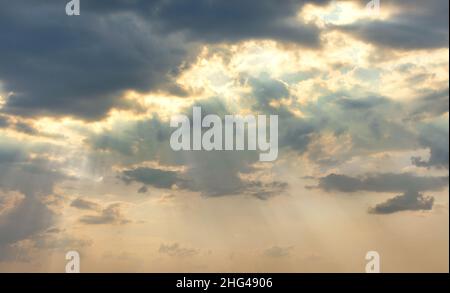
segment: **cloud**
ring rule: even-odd
[[[422,191],[441,190],[447,186],[448,186],[448,176],[438,177],[429,177],[419,176],[408,173],[402,173],[398,174],[394,173],[376,173],[358,177],[353,177],[345,175],[331,174],[319,179],[318,189],[319,188],[328,192],[336,191],[343,192],[356,192],[360,191],[381,192],[402,192],[409,189],[411,190]]]
[[[281,193],[287,188],[287,184],[282,182],[263,182],[259,180],[243,180],[240,175],[248,173],[254,169],[253,165],[258,161],[258,153],[254,151],[202,151],[176,152],[171,150],[169,141],[170,135],[170,128],[164,123],[157,119],[153,119],[149,121],[141,121],[125,126],[121,125],[121,129],[107,133],[108,139],[99,144],[99,137],[105,134],[95,134],[87,141],[96,148],[111,150],[124,156],[123,161],[129,165],[130,159],[140,163],[144,161],[157,160],[161,166],[157,168],[151,168],[147,166],[134,167],[123,170],[118,176],[126,183],[137,182],[156,187],[168,189],[176,186],[182,189],[198,192],[205,196],[218,196],[244,194],[254,196],[260,199],[265,199]],[[220,98],[211,98],[194,105],[202,107],[202,115],[215,114],[222,116],[232,112]],[[192,105],[183,110],[188,115],[192,115]],[[173,170],[167,166],[181,167],[184,171]],[[133,152],[123,150],[133,149]],[[118,159],[114,153],[114,160]]]
[[[0,12],[0,33],[3,37],[0,47],[0,76],[6,92],[12,92],[1,111],[27,116],[36,115],[69,115],[91,120],[102,118],[113,107],[123,108],[129,106],[120,98],[124,91],[131,89],[138,91],[160,90],[182,95],[183,91],[173,80],[182,63],[189,61],[191,49],[183,40],[156,34],[149,23],[132,13],[111,14],[106,11],[90,11],[87,3],[84,3],[83,14],[76,18],[66,17],[60,1],[49,0],[29,8],[29,2],[19,0],[4,6]]]
[[[449,42],[448,21],[448,9],[449,2],[445,0],[434,0],[425,2],[417,0],[412,1],[399,0],[401,1],[391,1],[390,4],[396,6],[397,12],[387,19],[379,20],[369,20],[365,19],[348,25],[339,26],[338,29],[351,34],[362,40],[376,45],[377,46],[405,50],[446,48]]]
[[[299,106],[296,102],[296,97],[292,95],[288,84],[281,80],[274,78],[268,72],[264,72],[255,77],[245,77],[252,90],[250,95],[245,98],[252,104],[252,110],[257,113],[263,113],[267,115],[278,115],[279,120],[279,124],[284,126],[279,128],[279,146],[283,148],[290,148],[300,153],[305,152],[309,144],[314,133],[320,131],[320,127],[316,121],[294,116],[290,109],[294,106]],[[276,107],[271,104],[282,99],[289,99],[292,103],[290,106],[282,105]]]
[[[276,79],[271,78],[268,73],[263,73],[257,78],[249,78],[249,84],[252,89],[252,95],[258,102],[257,104],[258,108],[273,110],[269,104],[271,100],[278,100],[284,98],[288,98],[290,95],[289,89],[287,85],[281,81]]]
[[[99,133],[93,133],[85,142],[95,150],[92,154],[94,160],[97,155],[106,156],[113,162],[119,162],[126,166],[134,163],[138,165],[147,161],[157,161],[161,166],[156,168],[145,166],[129,167],[117,174],[125,183],[136,182],[155,187],[168,189],[175,185],[181,188],[201,192],[206,196],[216,196],[240,193],[245,187],[238,173],[249,172],[253,163],[257,162],[258,156],[257,151],[228,151],[212,152],[204,151],[176,152],[171,149],[169,141],[171,130],[168,124],[156,118],[122,123],[111,130]],[[231,113],[222,100],[212,98],[197,105],[201,106],[203,114],[212,113],[222,115]],[[187,115],[192,114],[192,106],[185,109]],[[173,170],[166,166],[175,166],[177,170]],[[183,172],[179,171],[179,167],[184,168]],[[110,151],[105,154],[104,150]]]
[[[14,126],[16,131],[22,132],[31,135],[36,135],[40,132],[32,126],[26,123],[22,122],[17,122]]]
[[[336,103],[341,107],[346,110],[367,110],[384,104],[389,102],[388,98],[376,96],[368,96],[370,97],[366,97],[360,98],[359,99],[353,98],[343,97],[337,100]]]
[[[171,256],[178,257],[188,257],[196,255],[199,253],[199,250],[191,248],[187,248],[183,247],[177,243],[172,243],[174,244],[161,244],[159,249],[159,253],[164,254]]]
[[[53,224],[54,214],[44,203],[35,197],[31,196],[25,196],[19,203],[7,212],[0,214],[0,246],[17,242],[17,241],[25,239],[34,234],[44,231]]]
[[[209,160],[190,161],[197,163],[203,162],[199,165],[190,165],[190,169],[185,172],[177,171],[173,171],[144,167],[138,167],[134,169],[124,170],[119,177],[127,183],[134,181],[159,188],[166,189],[174,188],[175,184],[178,188],[198,192],[207,197],[214,196],[235,195],[240,194],[249,195],[264,200],[276,195],[280,194],[288,188],[288,183],[277,181],[264,182],[259,180],[243,180],[239,175],[239,170],[234,170],[222,165],[223,159],[216,154],[210,156],[211,152],[204,152],[198,156],[202,155]],[[141,187],[138,192],[145,192]],[[228,161],[232,162],[232,155]],[[217,165],[213,164],[217,161]]]
[[[20,147],[16,144],[12,142],[6,141],[2,141],[1,143],[0,154],[0,164],[3,164],[2,169],[5,172],[7,166],[11,166],[12,163],[21,162],[25,161],[26,160],[28,155],[27,154],[26,150]]]
[[[431,123],[419,126],[420,135],[419,136],[419,141],[422,146],[430,150],[430,155],[428,159],[424,159],[420,157],[412,157],[412,163],[419,167],[424,167],[431,168],[429,167],[444,168],[449,169],[449,149],[448,145],[449,141],[448,119],[443,119],[435,123]]]
[[[38,136],[50,138],[61,138],[65,137],[63,135],[55,134],[51,134],[43,132],[40,131],[31,124],[23,121],[13,121],[6,116],[0,116],[0,129],[6,129],[13,130],[16,132],[23,133],[32,136]]]
[[[294,118],[290,119],[285,119],[283,124],[285,127],[281,131],[279,135],[279,143],[280,147],[287,147],[301,154],[307,151],[308,147],[312,140],[314,134],[320,132],[320,126],[314,121],[310,121],[306,119],[298,118]]]
[[[22,243],[18,243],[14,244],[1,246],[0,244],[0,262],[30,262],[31,260],[30,256],[21,244]]]
[[[82,216],[79,220],[81,223],[93,225],[106,224],[110,224],[121,225],[126,224],[132,222],[123,215],[123,209],[122,211],[123,203],[114,203],[109,205],[100,211],[98,215],[88,215]]]
[[[83,199],[84,198],[78,198],[72,201],[70,206],[73,207],[80,209],[89,210],[96,210],[99,208],[99,204],[95,202]]]
[[[280,258],[289,256],[293,248],[292,246],[284,247],[276,246],[272,246],[264,251],[263,254],[266,256],[274,258]]]
[[[410,115],[411,119],[420,120],[432,118],[441,116],[441,115],[449,112],[449,88],[433,91],[417,98],[413,103]]]
[[[7,208],[0,207],[0,256],[7,258],[8,252],[18,247],[21,241],[31,239],[38,234],[53,226],[56,219],[56,213],[50,206],[52,202],[50,198],[54,193],[54,187],[57,183],[71,178],[58,169],[58,165],[44,158],[35,156],[34,159],[28,156],[29,148],[22,143],[11,140],[3,142],[0,151],[0,191],[7,193],[16,192],[20,195],[19,199],[12,202],[1,199],[2,195],[0,192],[0,205],[4,205],[8,201]]]
[[[319,42],[319,29],[313,25],[304,23],[295,16],[306,3],[314,3],[318,5],[327,3],[327,0],[306,1],[296,0],[289,0],[280,5],[270,0],[251,0],[243,2],[236,0],[225,1],[215,0],[153,1],[149,2],[141,0],[131,4],[124,1],[113,1],[107,4],[89,3],[86,7],[100,10],[127,11],[135,12],[156,25],[159,33],[183,33],[191,40],[210,43],[221,42],[235,42],[248,39],[271,39],[279,41],[292,42],[311,47],[318,46]]]
[[[418,146],[417,135],[414,130],[410,125],[406,124],[404,118],[405,106],[392,99],[369,92],[347,91],[334,92],[320,97],[318,103],[311,103],[307,108],[308,115],[319,118],[310,119],[315,127],[317,132],[332,131],[336,137],[348,135],[351,139],[351,149],[348,155],[353,156],[359,154],[375,153],[392,150],[408,150],[413,149]]]
[[[20,241],[31,238],[52,226],[55,220],[55,213],[44,203],[39,199],[34,196],[24,196],[23,199],[18,202],[12,207],[5,212],[0,212],[0,261],[11,260],[11,255],[16,255],[18,260],[27,260],[27,255],[26,251],[20,249],[16,249]]]
[[[5,128],[9,126],[9,121],[8,117],[0,115],[0,128]]]
[[[148,191],[148,190],[147,186],[144,185],[142,186],[138,189],[138,193],[147,193]]]
[[[264,182],[260,181],[251,181],[247,183],[245,190],[243,190],[243,193],[253,196],[259,199],[265,200],[277,195],[281,194],[287,190],[289,185],[285,182],[279,181]]]
[[[16,190],[26,195],[33,196],[44,196],[51,195],[55,184],[64,180],[70,180],[74,179],[63,172],[59,163],[50,161],[44,158],[36,158],[30,159],[23,156],[20,150],[12,152],[7,150],[7,152],[14,155],[1,163],[2,153],[0,150],[0,188],[7,190]]]
[[[402,211],[431,210],[434,202],[434,198],[429,196],[425,196],[417,191],[408,191],[400,195],[399,195],[375,206],[369,209],[369,213],[376,214],[390,214]]]
[[[154,186],[158,188],[170,188],[176,184],[182,185],[186,182],[174,171],[169,171],[152,168],[141,167],[137,167],[136,169],[123,170],[121,179],[128,183],[134,181]]]
[[[55,233],[42,233],[32,238],[34,247],[42,249],[46,249],[57,250],[65,252],[70,249],[76,249],[78,250],[87,246],[91,246],[93,242],[89,239],[77,238],[70,235],[61,234],[55,235]]]
[[[304,23],[295,16],[307,1],[286,1],[282,6],[269,0],[235,1],[200,0],[190,1],[119,1],[98,2],[92,1],[83,2],[82,14],[76,18],[66,16],[59,0],[49,0],[29,8],[28,1],[18,0],[4,6],[0,12],[0,34],[2,38],[0,45],[0,78],[5,92],[10,92],[2,111],[24,116],[74,116],[89,120],[101,119],[113,108],[130,108],[129,104],[121,98],[125,91],[134,90],[139,92],[162,91],[184,97],[188,92],[175,82],[176,76],[194,60],[201,48],[200,43],[231,42],[252,39],[271,39],[296,43],[311,47],[318,47],[320,30],[313,25]],[[314,2],[319,5],[328,2],[324,0]]]
[[[251,156],[244,151],[243,152],[223,151],[217,152],[197,151],[192,153],[192,155],[188,164],[189,168],[186,173],[186,175],[190,180],[190,187],[194,190],[200,190],[205,196],[216,196],[238,194],[246,187],[239,176],[239,172],[247,172],[251,169],[250,165],[252,162]]]
[[[252,94],[247,100],[253,102],[252,109],[257,111],[279,115],[279,125],[283,125],[279,130],[279,148],[296,151],[299,155],[306,153],[309,159],[324,166],[334,165],[360,154],[376,153],[382,151],[411,149],[419,146],[417,135],[412,127],[406,123],[405,105],[387,97],[375,93],[357,90],[325,91],[315,99],[299,103],[294,90],[282,82],[273,79],[265,75],[261,75],[256,79],[262,90],[253,89]],[[317,141],[324,134],[332,134],[337,140],[348,137],[349,143],[347,153],[333,156],[333,159],[324,159],[320,148],[329,149],[327,145],[317,145]],[[286,99],[290,103],[274,106],[272,102],[276,102],[280,98]],[[299,110],[301,115],[294,114],[293,109]],[[266,88],[260,85],[267,83]]]

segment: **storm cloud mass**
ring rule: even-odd
[[[71,18],[62,13],[65,4],[56,0],[45,0],[29,9],[29,1],[20,0],[3,6],[0,15],[1,38],[0,77],[5,83],[5,91],[12,92],[3,111],[24,115],[72,115],[90,120],[102,118],[112,107],[129,107],[120,97],[125,90],[148,91],[162,90],[181,97],[187,94],[174,80],[182,68],[191,62],[199,50],[198,41],[213,42],[224,41],[228,42],[246,39],[271,39],[294,42],[315,47],[319,44],[319,30],[314,26],[302,24],[295,19],[295,12],[302,7],[304,1],[287,1],[283,6],[271,1],[176,1],[87,1],[83,5],[83,14],[78,18]]]

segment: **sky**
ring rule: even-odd
[[[66,251],[79,251],[82,272],[364,272],[366,252],[375,251],[380,255],[382,272],[449,272],[449,43],[448,0],[380,0],[380,11],[366,9],[366,1],[177,0],[137,0],[81,1],[80,16],[66,16],[66,0],[0,1],[0,272],[64,272]],[[278,115],[278,158],[272,162],[260,162],[256,151],[173,151],[170,146],[170,118],[178,114],[191,115],[193,106],[200,106],[204,113],[220,115]]]

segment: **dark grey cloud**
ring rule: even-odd
[[[300,106],[300,110],[308,116],[308,122],[312,124],[316,133],[331,132],[338,138],[343,135],[347,135],[351,137],[351,152],[347,155],[354,156],[393,150],[407,150],[416,149],[420,147],[415,129],[416,125],[406,123],[407,117],[404,104],[395,101],[386,97],[375,95],[371,93],[361,93],[357,94],[351,91],[342,91],[324,94],[315,102]],[[318,156],[311,158],[315,161],[322,159]],[[339,160],[344,161],[350,157],[340,157]],[[360,91],[355,89],[357,93]],[[317,153],[316,150],[312,153]]]
[[[31,239],[40,233],[42,233],[54,224],[57,215],[40,199],[36,196],[28,195],[22,199],[14,206],[7,210],[0,213],[0,261],[28,261],[29,257],[27,251],[19,248],[19,242],[26,239]]]
[[[364,93],[354,94],[358,91],[345,91],[331,92],[325,91],[317,100],[306,103],[298,104],[295,96],[288,95],[291,100],[290,106],[271,107],[270,102],[277,99],[274,95],[266,101],[255,98],[256,104],[255,109],[268,113],[279,115],[279,125],[283,125],[279,130],[279,147],[286,149],[290,149],[300,154],[306,153],[311,160],[323,166],[335,165],[357,155],[390,150],[404,150],[419,147],[417,134],[402,120],[403,116],[398,114],[404,112],[404,106],[386,97],[376,95],[372,93]],[[316,145],[314,149],[308,148],[312,142],[325,132],[334,134],[336,138],[350,136],[352,140],[351,150],[348,154],[332,158],[324,158],[322,148],[327,149],[326,145]],[[302,117],[293,114],[290,108],[295,108],[302,112]]]
[[[91,201],[81,198],[77,198],[71,202],[70,206],[73,207],[80,209],[89,210],[96,210],[100,207],[99,206],[96,202]]]
[[[29,1],[19,0],[12,2],[2,2],[0,13],[0,34],[2,38],[0,45],[0,79],[4,84],[4,90],[12,93],[1,111],[21,115],[70,115],[92,120],[101,118],[112,108],[127,108],[134,107],[120,97],[125,90],[148,91],[165,91],[182,97],[187,92],[174,82],[174,78],[192,61],[199,51],[199,42],[237,41],[247,39],[271,39],[293,42],[308,46],[319,46],[319,31],[316,27],[302,23],[295,18],[296,14],[307,1],[286,1],[281,5],[273,1],[213,1],[209,0],[183,1],[127,1],[123,0],[107,1],[84,1],[81,16],[69,17],[64,14],[65,2],[54,0],[46,0],[30,7]],[[315,3],[328,2],[324,0]]]
[[[4,128],[5,129],[13,130],[17,132],[23,133],[32,136],[38,136],[57,139],[63,138],[65,136],[58,134],[51,134],[39,131],[39,130],[32,125],[26,122],[22,121],[13,121],[9,118],[5,116],[0,116],[0,129]]]
[[[334,191],[351,193],[360,191],[379,192],[404,192],[405,190],[426,191],[432,191],[441,190],[447,186],[448,186],[448,176],[437,177],[425,176],[420,176],[408,173],[376,173],[358,177],[353,177],[345,175],[331,174],[319,179],[318,187],[323,190],[330,192]]]
[[[370,214],[389,214],[401,211],[431,210],[434,202],[434,198],[430,196],[425,196],[419,192],[428,191],[437,191],[442,190],[449,185],[449,176],[444,176],[440,177],[422,176],[406,173],[397,174],[391,173],[379,173],[377,174],[370,174],[358,177],[354,177],[343,175],[331,174],[325,177],[320,178],[318,188],[328,192],[342,192],[349,193],[365,191],[382,193],[385,192],[402,192],[402,194],[389,199],[368,209]]]
[[[163,189],[169,189],[176,185],[178,187],[182,189],[199,192],[206,197],[243,194],[253,196],[259,199],[265,200],[275,195],[281,194],[288,188],[288,184],[284,182],[278,181],[263,182],[258,180],[253,180],[249,181],[241,179],[238,174],[242,170],[239,165],[232,163],[235,157],[230,154],[226,159],[220,155],[210,155],[212,152],[203,152],[199,151],[192,155],[191,165],[186,165],[190,168],[185,172],[173,171],[143,167],[139,167],[123,171],[119,176],[125,183],[137,182]],[[137,191],[140,193],[146,193],[147,186],[143,186]],[[203,160],[199,159],[202,155]],[[229,164],[223,163],[228,162]]]
[[[246,97],[249,102],[256,113],[263,113],[267,115],[278,115],[279,124],[284,126],[279,128],[279,147],[284,148],[290,148],[300,153],[305,152],[311,140],[312,135],[320,130],[319,122],[313,119],[309,120],[294,116],[288,106],[283,105],[276,107],[270,103],[282,99],[291,99],[295,106],[300,106],[295,103],[295,97],[292,96],[288,85],[285,81],[273,78],[269,73],[265,72],[256,77],[249,77],[241,76],[243,82],[248,84],[252,89],[251,94]]]
[[[319,31],[316,27],[302,23],[296,19],[296,14],[306,1],[284,1],[283,4],[268,0],[259,1],[255,0],[242,2],[238,0],[225,1],[204,1],[171,1],[162,6],[158,15],[163,21],[164,29],[171,30],[188,30],[189,35],[200,40],[211,42],[224,41],[238,41],[244,39],[271,39],[294,42],[309,46],[319,46]],[[318,3],[324,3],[329,1],[314,1]]]
[[[10,244],[12,245],[8,245],[0,246],[0,262],[10,262],[14,261],[19,262],[29,262],[31,259],[28,253],[22,248],[17,244]]]
[[[353,148],[359,152],[390,150],[416,150],[422,148],[430,149],[430,158],[426,159],[418,157],[412,158],[413,164],[417,166],[426,167],[448,168],[449,157],[448,152],[448,120],[444,115],[448,110],[448,88],[434,91],[428,90],[417,98],[402,102],[397,102],[385,97],[371,96],[364,98],[346,98],[344,92],[340,98],[333,98],[319,108],[312,110],[317,114],[327,115],[326,127],[333,127],[338,134],[340,128],[345,133],[350,133],[352,137]],[[339,108],[330,107],[334,102]]]
[[[276,107],[271,104],[271,102],[283,99],[290,99],[294,98],[290,92],[289,86],[284,80],[273,78],[268,72],[264,72],[255,77],[248,77],[243,73],[241,77],[241,83],[249,85],[252,89],[251,93],[246,98],[252,106],[252,110],[258,113],[264,113],[270,115],[278,115],[282,124],[288,123],[288,120],[295,118],[287,106],[283,105]]]
[[[308,151],[308,157],[321,165],[328,166],[338,164],[331,158],[323,158],[318,146],[313,150],[308,149],[311,141],[323,131],[331,131],[337,136],[348,134],[352,137],[352,150],[348,155],[338,158],[343,161],[354,155],[391,150],[407,150],[420,148],[421,144],[414,129],[417,125],[407,125],[407,107],[386,97],[371,94],[356,96],[350,92],[337,92],[322,96],[317,101],[297,106],[307,117],[298,117],[292,114],[287,106],[282,106],[277,109],[271,106],[269,102],[282,98],[295,99],[289,91],[289,87],[283,81],[272,78],[269,74],[263,74],[258,77],[248,78],[244,76],[241,82],[249,84],[253,89],[252,94],[246,97],[249,105],[254,105],[253,109],[259,112],[279,114],[280,125],[284,125],[279,130],[279,144],[282,149],[291,149],[299,153]],[[174,152],[170,150],[168,140],[170,136],[170,131],[165,124],[156,118],[149,121],[134,122],[103,133],[96,133],[86,141],[96,149],[112,151],[124,156],[122,163],[130,163],[158,159],[162,165],[183,165],[187,166],[185,174],[178,174],[173,171],[150,171],[159,173],[146,174],[146,169],[128,170],[123,179],[127,182],[133,181],[162,188],[169,188],[174,184],[193,191],[199,191],[206,196],[216,196],[232,194],[251,194],[259,198],[266,198],[273,194],[279,194],[288,187],[284,183],[275,181],[271,183],[255,182],[248,182],[240,178],[239,174],[252,171],[252,164],[257,162],[257,152]],[[211,98],[195,105],[202,107],[203,115],[212,114],[224,115],[231,112],[220,98]],[[436,142],[442,149],[446,150],[446,143]],[[403,186],[399,186],[394,192],[404,192]],[[189,107],[185,111],[189,116],[193,108]],[[163,180],[157,176],[168,177]],[[409,109],[417,108],[414,104]]]
[[[246,188],[246,184],[239,176],[240,172],[246,173],[250,171],[252,162],[251,154],[246,154],[245,151],[240,152],[226,151],[215,152],[199,151],[194,151],[190,157],[189,168],[186,175],[190,182],[190,187],[194,190],[200,190],[204,195],[211,196],[231,195],[243,192]]]
[[[280,147],[288,147],[296,151],[301,154],[305,152],[311,141],[314,134],[320,132],[320,125],[315,122],[317,121],[308,121],[307,119],[299,118],[293,118],[289,119],[285,119],[283,124],[284,126],[279,135],[279,143]]]
[[[16,249],[19,242],[26,239],[31,239],[38,234],[53,226],[57,216],[50,206],[53,200],[48,200],[50,196],[54,195],[54,187],[57,183],[71,178],[58,170],[58,166],[54,163],[40,157],[30,158],[27,154],[28,150],[21,142],[7,141],[2,141],[0,152],[0,192],[18,192],[23,197],[16,204],[5,210],[0,209],[0,259],[7,260],[9,251],[16,251],[20,254],[21,249]],[[17,260],[26,259],[26,255],[19,255]],[[2,200],[0,197],[0,207]]]
[[[272,78],[267,73],[257,77],[249,78],[243,77],[243,82],[253,87],[252,95],[246,97],[249,105],[253,105],[256,111],[279,114],[280,125],[279,134],[279,145],[282,150],[291,149],[301,154],[307,152],[308,157],[315,162],[325,166],[335,165],[353,156],[390,150],[406,150],[417,149],[423,146],[414,130],[417,125],[407,125],[407,106],[385,97],[369,94],[356,97],[349,92],[339,92],[321,96],[317,101],[297,106],[307,117],[297,117],[285,106],[276,109],[270,105],[271,101],[286,97],[294,99],[285,83]],[[257,152],[205,152],[201,151],[189,152],[172,152],[169,147],[170,130],[166,124],[156,119],[134,122],[116,127],[103,133],[95,133],[86,141],[96,149],[112,151],[111,156],[125,165],[158,159],[162,165],[183,165],[187,167],[183,174],[173,171],[162,170],[130,169],[120,175],[125,182],[133,181],[161,188],[169,188],[176,183],[181,188],[200,192],[206,196],[216,196],[236,194],[250,194],[258,198],[265,199],[273,195],[282,193],[289,186],[281,181],[265,182],[241,180],[240,174],[254,171],[251,165],[257,161]],[[308,146],[322,131],[330,131],[337,136],[350,134],[352,141],[352,150],[347,154],[337,158],[324,158],[320,149],[328,146],[317,146],[311,151]],[[220,98],[211,98],[195,105],[201,106],[203,115],[212,114],[224,115],[231,112]],[[404,192],[404,185],[399,184],[394,189],[392,184],[386,190],[393,192]],[[441,150],[446,150],[446,144],[441,141],[432,140]],[[416,178],[399,177],[400,182],[411,182]],[[186,114],[190,115],[193,108],[187,107]],[[417,109],[414,104],[409,109]],[[364,180],[359,177],[354,180]]]
[[[44,231],[52,225],[55,215],[44,203],[36,197],[32,196],[25,196],[11,211],[0,214],[0,247],[28,238],[31,235]]]
[[[128,13],[89,12],[88,7],[84,7],[82,15],[77,17],[66,17],[64,10],[65,2],[47,0],[31,6],[28,0],[3,3],[0,12],[0,32],[2,39],[0,46],[0,78],[4,83],[5,92],[14,92],[8,99],[3,111],[23,115],[73,115],[88,119],[98,119],[107,113],[112,107],[128,107],[120,98],[123,91],[129,89],[140,91],[163,90],[178,94],[182,92],[173,82],[173,76],[176,75],[183,61],[188,61],[191,48],[181,40],[159,35],[153,32],[151,25],[134,14]]]
[[[404,193],[388,200],[373,207],[369,209],[369,213],[376,214],[390,214],[402,211],[431,210],[434,202],[434,198],[429,196],[425,196],[417,191],[408,191]]]
[[[8,117],[0,115],[0,128],[5,128],[9,126],[9,121]]]
[[[246,194],[251,195],[259,199],[265,200],[277,195],[281,194],[287,190],[289,186],[287,182],[279,181],[264,182],[260,181],[251,181],[246,183],[246,188],[242,191]]]
[[[392,16],[387,19],[381,20],[363,20],[347,25],[338,27],[338,29],[349,33],[357,37],[362,40],[372,43],[378,46],[404,50],[421,49],[447,48],[449,43],[449,19],[448,15],[449,3],[447,0],[433,0],[429,1],[409,0],[399,0],[381,4],[381,9],[383,9],[383,5],[394,5],[398,11]]]
[[[9,167],[9,164],[17,162],[23,162],[28,156],[26,150],[13,143],[6,141],[2,141],[1,143],[0,154],[0,164],[4,164],[3,168],[2,168],[5,173],[6,163]]]
[[[121,225],[126,224],[132,222],[124,216],[123,211],[123,205],[120,203],[114,203],[110,204],[99,212],[99,214],[95,215],[88,215],[82,216],[79,220],[81,223],[93,225],[108,224]]]
[[[405,113],[405,106],[387,97],[376,95],[370,92],[357,94],[351,90],[332,92],[324,91],[317,101],[299,104],[296,96],[292,94],[288,84],[282,80],[274,79],[269,74],[265,73],[257,77],[249,78],[247,82],[252,87],[252,91],[247,98],[253,110],[267,114],[277,114],[279,118],[279,134],[279,146],[285,150],[289,149],[301,154],[306,153],[310,159],[321,165],[334,165],[349,158],[343,156],[336,158],[325,158],[320,148],[309,149],[310,144],[320,134],[324,132],[331,132],[338,138],[342,135],[351,135],[353,149],[348,155],[355,155],[359,153],[410,149],[419,146],[417,135],[408,126],[398,113]],[[271,103],[281,99],[286,99],[290,101],[289,105],[279,105],[275,106]],[[299,109],[303,114],[302,118],[293,114],[292,109]],[[323,145],[324,150],[329,146]]]
[[[301,0],[286,0],[281,4],[271,0],[249,0],[245,1],[233,0],[226,1],[214,0],[184,0],[154,1],[126,1],[117,0],[106,3],[89,3],[84,7],[101,11],[109,10],[115,12],[132,11],[155,23],[159,31],[163,33],[183,32],[191,39],[206,42],[233,42],[248,39],[272,39],[280,41],[293,42],[312,47],[319,45],[319,29],[312,25],[303,23],[296,18],[296,14],[306,3],[325,4],[328,0],[305,1]]]
[[[86,145],[92,149],[91,160],[96,161],[106,152],[114,155],[114,160],[129,164],[138,163],[147,160],[152,160],[158,154],[162,160],[168,163],[176,163],[176,153],[170,149],[169,141],[171,130],[168,123],[162,121],[157,117],[149,119],[145,119],[136,121],[124,121],[112,129],[103,131],[99,133],[91,132],[83,133],[87,137],[85,140]]]
[[[353,98],[343,97],[337,100],[336,103],[346,110],[367,110],[390,102],[387,98],[378,96],[368,96],[370,97],[366,97],[357,99]]]
[[[158,188],[170,188],[176,184],[183,185],[185,184],[185,180],[180,177],[177,172],[145,167],[138,167],[134,169],[124,170],[121,175],[121,179],[127,183],[134,181],[154,186]]]
[[[13,153],[19,161],[7,161],[3,163],[0,162],[0,189],[7,190],[14,190],[30,196],[45,196],[53,193],[53,188],[55,184],[63,180],[72,180],[73,178],[59,170],[60,166],[54,162],[50,162],[45,159],[24,159],[20,157],[20,153]]]
[[[138,193],[147,193],[148,191],[148,187],[144,185],[142,186],[138,189]]]
[[[280,194],[287,189],[287,184],[275,181],[271,182],[262,182],[258,180],[245,180],[241,178],[240,174],[247,174],[255,170],[252,165],[258,161],[258,151],[217,151],[213,152],[203,151],[193,151],[187,153],[185,152],[177,153],[177,156],[182,156],[179,162],[187,167],[185,177],[188,188],[194,191],[198,191],[205,196],[216,196],[244,194],[253,196],[260,199],[265,199]],[[223,118],[225,114],[234,113],[220,98],[211,98],[194,105],[202,107],[202,115],[215,114]],[[186,112],[190,115],[192,108],[189,106]],[[270,97],[263,94],[266,98]]]
[[[94,162],[99,161],[114,164],[119,163],[128,166],[146,161],[158,161],[163,167],[159,168],[137,167],[129,167],[118,175],[125,183],[136,182],[159,188],[171,188],[174,184],[183,189],[200,192],[206,196],[218,196],[244,193],[263,199],[282,193],[287,188],[287,184],[276,181],[270,182],[250,181],[244,180],[240,177],[240,173],[247,173],[254,169],[252,165],[258,161],[258,151],[219,151],[215,152],[201,151],[186,151],[176,152],[171,149],[169,141],[172,129],[168,128],[168,123],[160,121],[157,117],[149,120],[126,122],[112,130],[108,130],[102,133],[91,133],[86,141],[87,145],[93,148],[92,158]],[[211,98],[195,105],[202,107],[202,115],[215,114],[222,116],[233,112],[218,98]],[[164,166],[185,166],[185,172],[174,171]],[[187,116],[192,114],[192,107],[188,107],[184,112]]]
[[[249,84],[252,88],[252,96],[258,100],[260,105],[268,106],[271,100],[278,100],[282,98],[289,98],[290,94],[288,86],[280,80],[272,79],[268,73],[263,73],[257,78],[249,78]]]
[[[254,87],[252,94],[248,99],[254,103],[253,107],[254,111],[279,115],[279,125],[283,125],[279,130],[279,146],[284,149],[290,149],[300,154],[306,153],[311,160],[323,166],[330,166],[346,160],[350,157],[366,153],[375,153],[381,151],[410,149],[419,147],[417,135],[406,122],[407,116],[398,113],[405,113],[405,105],[383,96],[368,92],[364,93],[359,89],[334,92],[324,91],[315,101],[299,104],[296,96],[292,95],[285,83],[263,75],[256,79],[257,83],[253,80],[251,84],[268,84],[259,91]],[[309,148],[311,142],[325,132],[332,133],[338,138],[349,135],[352,140],[351,151],[347,153],[348,157],[344,156],[332,158],[324,158],[321,149],[328,146],[317,146],[313,149]],[[290,101],[290,105],[272,106],[271,102],[280,98],[286,98]],[[302,117],[293,114],[292,109],[297,109],[303,113]]]
[[[18,122],[14,125],[14,129],[17,131],[31,135],[36,135],[40,132],[32,126],[24,122]]]
[[[448,121],[446,121],[447,126],[441,127],[431,124],[424,125],[420,130],[419,140],[421,145],[426,148],[430,149],[430,155],[428,159],[424,159],[420,157],[412,157],[412,163],[419,167],[428,167],[444,168],[449,169],[449,148],[448,146],[449,142]]]
[[[433,91],[422,96],[413,101],[410,112],[410,118],[416,120],[420,120],[424,119],[437,117],[449,112],[449,88],[440,90],[436,91]]]

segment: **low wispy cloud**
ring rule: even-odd
[[[433,209],[434,198],[430,196],[426,196],[416,191],[408,191],[404,193],[388,200],[373,207],[369,208],[369,213],[374,214],[390,214],[402,211],[415,211],[422,210],[424,211]]]
[[[123,209],[123,203],[112,203],[114,204],[109,204],[106,208],[102,209],[98,214],[94,215],[87,215],[80,217],[79,221],[85,224],[95,225],[102,224],[110,224],[121,225],[126,224],[132,222],[124,216]]]
[[[81,198],[78,198],[72,201],[70,206],[73,207],[80,209],[89,210],[96,210],[100,207],[98,203]]]
[[[375,173],[357,177],[353,177],[345,175],[333,174],[328,175],[319,179],[319,183],[317,187],[325,191],[330,192],[334,191],[351,193],[360,191],[377,192],[404,192],[405,190],[426,191],[432,191],[441,190],[447,186],[448,186],[448,176],[435,177],[429,176],[420,176],[409,173]]]
[[[182,247],[179,243],[175,243],[171,244],[161,244],[160,248],[159,249],[159,253],[177,257],[186,257],[193,256],[199,253],[198,249]]]
[[[293,246],[279,247],[281,246],[272,246],[264,251],[263,254],[266,256],[276,258],[286,257],[289,256],[293,248]]]

